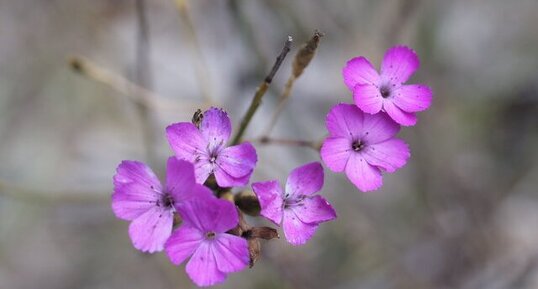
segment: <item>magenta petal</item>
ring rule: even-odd
[[[398,107],[391,101],[385,101],[384,104],[384,109],[389,116],[396,122],[404,126],[412,126],[416,124],[417,120],[416,116],[414,113],[408,112],[403,111]]]
[[[298,218],[294,211],[289,209],[284,209],[283,226],[283,230],[287,241],[293,245],[300,245],[304,244],[312,237],[316,230],[319,224],[313,223],[305,223]]]
[[[340,172],[344,170],[350,154],[352,153],[352,143],[350,139],[339,137],[329,137],[325,139],[325,140],[321,148],[320,154],[323,161],[332,171],[336,172]]]
[[[363,192],[375,190],[382,186],[382,176],[380,170],[376,167],[369,164],[360,154],[356,153],[351,156],[347,163],[345,171],[347,176],[354,185]]]
[[[163,249],[164,245],[171,233],[173,221],[173,210],[155,206],[131,222],[129,229],[129,235],[135,248],[145,252],[153,253]]]
[[[394,84],[399,84],[403,83],[408,80],[411,76],[419,67],[419,59],[416,53],[411,49],[405,46],[396,46],[389,49],[385,54],[381,67],[381,78],[384,80]]]
[[[192,226],[204,232],[212,231],[218,233],[225,232],[235,227],[239,223],[238,214],[235,205],[228,201],[222,199],[218,199],[213,196],[207,196],[209,197],[194,198],[186,202],[180,203],[176,207],[185,224]]]
[[[252,184],[252,188],[257,197],[260,204],[261,210],[260,214],[270,220],[277,225],[280,225],[282,218],[283,196],[282,189],[277,181],[267,181],[265,182],[257,182]]]
[[[230,136],[231,132],[231,122],[226,112],[221,109],[215,108],[213,107],[208,110],[204,112],[203,119],[200,126],[200,130],[205,139],[210,145],[210,150],[212,150],[216,147],[226,144]]]
[[[212,244],[217,264],[217,267],[219,271],[226,273],[238,272],[244,269],[248,266],[250,260],[248,246],[246,239],[236,236],[224,233],[218,235]]]
[[[364,57],[357,57],[348,61],[342,72],[343,74],[344,82],[349,89],[353,90],[356,84],[370,84],[377,85],[380,79],[379,75],[375,69],[369,61]]]
[[[380,167],[389,172],[393,172],[405,165],[410,155],[409,147],[403,140],[397,139],[391,139],[384,142],[372,145],[367,146],[362,154],[364,158],[369,164]]]
[[[362,139],[368,144],[373,144],[385,141],[393,137],[398,133],[400,129],[400,125],[393,121],[387,114],[383,113],[372,115],[365,115],[364,118],[363,128],[364,130]]]
[[[194,164],[196,181],[199,184],[204,184],[207,179],[213,172],[213,166],[209,161],[206,156],[202,156],[199,160],[195,160]]]
[[[194,166],[190,162],[178,159],[174,157],[171,157],[168,159],[167,166],[166,183],[168,192],[171,194],[175,202],[179,202],[184,201],[192,197],[193,187],[196,183],[194,172]]]
[[[403,110],[407,112],[413,112],[422,111],[428,108],[431,104],[433,94],[431,90],[428,86],[420,85],[404,85],[397,89],[394,93],[395,95],[393,100],[396,105]]]
[[[112,207],[113,211],[117,217],[126,220],[133,220],[141,215],[154,206],[156,201],[160,199],[163,193],[160,182],[151,169],[143,163],[136,161],[123,161],[117,168],[117,173],[113,178],[114,188],[114,192],[112,196]]]
[[[363,111],[370,114],[374,114],[379,112],[381,110],[383,102],[383,97],[382,97],[378,87],[370,84],[366,84],[364,85],[356,85],[353,89],[353,95],[354,103]]]
[[[326,125],[329,132],[330,136],[335,137],[343,137],[347,138],[352,139],[361,135],[362,131],[363,117],[364,113],[360,109],[354,105],[341,103],[332,107],[328,114],[326,118]]]
[[[312,197],[306,198],[298,205],[290,207],[295,213],[295,214],[302,222],[307,223],[319,223],[328,221],[332,220],[336,218],[336,213],[332,206],[322,197],[318,195]]]
[[[250,143],[246,142],[239,145],[226,148],[220,152],[216,161],[218,167],[215,170],[215,175],[218,185],[222,187],[242,186],[248,183],[249,178],[246,178],[245,182],[238,183],[238,181],[244,181],[246,176],[250,176],[254,170],[257,160],[257,156],[255,148]]]
[[[187,274],[196,285],[201,286],[211,286],[223,282],[226,278],[227,275],[219,270],[218,270],[217,266],[217,262],[212,248],[211,242],[205,241],[200,244],[200,245],[196,250],[191,258],[187,264],[186,269]]]
[[[286,194],[291,199],[306,195],[310,195],[314,193],[319,191],[323,187],[324,181],[324,174],[322,166],[319,162],[312,162],[299,167],[294,169],[289,175],[286,183],[285,190]]]
[[[197,229],[183,224],[180,228],[174,231],[165,244],[165,250],[168,257],[173,264],[178,265],[185,261],[188,257],[192,255],[204,239],[203,233]]]
[[[166,129],[166,135],[170,146],[178,158],[194,163],[197,155],[205,153],[208,143],[202,136],[199,130],[191,123],[184,122],[170,125]]]

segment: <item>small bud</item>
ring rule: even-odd
[[[321,32],[317,30],[314,33],[314,34],[310,40],[303,45],[296,55],[293,62],[292,69],[293,69],[292,74],[294,78],[298,78],[303,72],[306,67],[307,67],[314,56],[320,41],[320,39],[325,35]]]
[[[253,192],[249,191],[242,191],[234,196],[234,202],[238,208],[239,207],[245,214],[247,214],[251,216],[259,216],[261,209],[259,202],[256,196]]]
[[[194,114],[192,118],[192,122],[198,129],[202,121],[204,116],[201,109],[197,109],[197,110]]]

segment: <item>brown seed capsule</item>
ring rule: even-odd
[[[294,78],[298,78],[302,74],[304,70],[308,65],[314,56],[320,41],[320,39],[325,35],[321,32],[317,30],[314,33],[314,34],[310,40],[303,45],[296,55],[292,67],[292,74]]]
[[[249,191],[242,191],[234,196],[234,202],[238,208],[239,207],[245,214],[247,214],[251,216],[259,216],[261,208],[258,200],[256,196],[253,192]]]
[[[254,238],[250,239],[247,239],[248,243],[248,247],[250,260],[249,263],[249,267],[252,268],[259,258],[261,254],[261,245],[258,239]]]
[[[201,109],[197,109],[192,118],[192,122],[198,129],[202,121],[204,116]]]

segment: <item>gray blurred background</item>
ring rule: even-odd
[[[170,152],[163,130],[170,122],[189,121],[196,108],[204,108],[204,94],[228,110],[236,128],[260,81],[268,71],[288,34],[294,36],[294,45],[247,132],[246,139],[256,139],[267,124],[290,71],[291,60],[300,44],[308,40],[315,28],[325,32],[316,57],[295,84],[290,101],[271,136],[280,138],[318,140],[325,135],[324,116],[336,102],[353,102],[342,80],[341,70],[347,59],[364,54],[378,67],[385,50],[396,43],[408,44],[418,52],[422,66],[410,82],[431,85],[435,94],[432,109],[419,114],[418,126],[403,129],[400,134],[410,145],[413,155],[405,168],[385,176],[383,189],[367,194],[359,192],[343,175],[327,172],[323,193],[337,209],[338,220],[322,225],[312,240],[303,247],[292,247],[282,239],[263,243],[263,255],[254,268],[232,275],[222,288],[363,288],[367,289],[538,288],[538,0],[383,0],[296,1],[196,0],[181,6],[182,1],[164,0],[0,0],[0,288],[194,288],[183,268],[172,266],[163,254],[143,255],[132,247],[127,233],[128,223],[115,218],[110,209],[111,180],[117,164],[124,159],[136,159],[148,162],[161,175]],[[251,181],[278,179],[283,182],[291,169],[320,157],[309,148],[256,144],[260,162]],[[82,56],[105,73],[104,81],[74,72],[67,63],[74,56]],[[142,94],[150,100],[149,106],[134,103],[131,99]],[[124,77],[149,91],[125,86]],[[265,220],[250,221],[267,225]]]

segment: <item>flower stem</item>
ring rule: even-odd
[[[321,146],[319,141],[296,140],[292,139],[280,139],[267,137],[263,137],[253,141],[256,142],[266,145],[283,145],[292,146],[305,147],[310,148],[314,150],[319,151]]]
[[[254,114],[260,105],[263,97],[267,90],[274,76],[290,50],[291,49],[292,37],[288,35],[288,38],[284,45],[283,49],[277,58],[270,72],[263,81],[257,89],[256,92],[248,109],[241,121],[240,126],[238,131],[234,137],[231,144],[235,145],[239,143]]]

